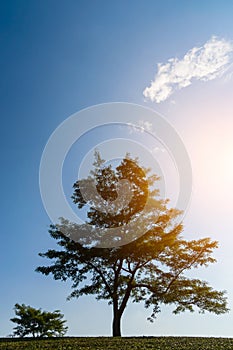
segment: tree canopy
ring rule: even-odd
[[[13,335],[21,337],[29,336],[36,337],[47,337],[62,336],[66,333],[68,328],[64,325],[66,321],[61,319],[65,316],[58,310],[51,312],[43,311],[40,309],[36,309],[28,305],[16,303],[14,309],[15,313],[17,317],[11,318],[12,322],[18,325],[14,327],[14,331]]]
[[[153,308],[148,320],[153,321],[159,311],[162,304],[175,304],[174,314],[188,310],[192,312],[197,309],[201,312],[208,311],[217,314],[227,313],[227,302],[224,291],[216,291],[205,281],[195,278],[188,277],[184,272],[215,262],[212,253],[219,243],[208,238],[186,241],[182,235],[183,226],[178,219],[180,214],[179,210],[168,207],[168,201],[160,199],[156,184],[159,179],[156,175],[150,175],[150,171],[141,167],[137,159],[132,159],[128,154],[117,167],[106,165],[97,152],[96,155],[94,169],[87,179],[77,181],[74,185],[73,201],[80,209],[87,206],[87,223],[91,228],[89,238],[83,235],[85,225],[75,225],[64,219],[61,225],[52,225],[49,230],[51,237],[55,239],[61,249],[52,249],[39,255],[52,260],[50,265],[37,267],[37,271],[47,275],[52,274],[55,280],[65,280],[69,279],[73,281],[73,291],[68,298],[77,298],[83,295],[95,295],[97,300],[106,300],[113,308],[113,319],[112,330],[113,336],[121,336],[121,318],[130,300],[137,303],[142,302],[146,308]],[[131,197],[127,206],[118,206],[109,211],[96,207],[94,199],[89,196],[89,202],[81,190],[91,182],[95,184],[99,195],[106,201],[108,207],[114,205],[118,195],[117,186],[121,180],[129,181],[131,188]],[[108,229],[119,228],[115,236],[115,242],[113,236],[108,237]],[[131,229],[123,230],[130,222],[135,222]],[[96,244],[90,245],[93,238]],[[103,238],[108,243],[104,246]],[[97,237],[94,235],[97,229]]]

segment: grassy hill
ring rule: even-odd
[[[54,349],[55,350],[131,350],[177,350],[233,350],[233,338],[212,338],[190,337],[129,337],[121,338],[93,337],[84,337],[76,338],[70,337],[72,338],[59,338],[35,340],[31,339],[0,339],[0,350],[35,350],[39,349],[48,350]]]

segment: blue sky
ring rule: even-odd
[[[70,292],[69,283],[61,283],[35,273],[34,269],[43,261],[36,255],[54,245],[47,232],[50,221],[42,204],[39,187],[39,164],[44,147],[53,130],[70,115],[86,107],[107,102],[131,102],[149,107],[164,115],[180,134],[189,153],[193,168],[194,180],[193,196],[189,211],[184,219],[186,238],[209,236],[220,241],[220,248],[215,254],[219,263],[195,274],[207,280],[216,288],[228,290],[229,306],[233,307],[233,286],[231,270],[233,262],[231,249],[233,228],[232,221],[232,199],[233,151],[232,132],[233,128],[232,113],[233,107],[232,96],[233,82],[230,74],[208,81],[195,81],[189,86],[174,92],[171,96],[159,103],[145,99],[143,92],[155,78],[158,63],[166,63],[169,58],[177,57],[180,61],[191,48],[204,46],[214,35],[229,42],[233,39],[233,25],[232,21],[233,5],[231,1],[94,1],[8,1],[0,2],[1,78],[0,82],[1,96],[1,211],[2,223],[0,265],[0,301],[0,335],[5,336],[13,330],[9,320],[13,315],[12,308],[17,301],[50,310],[60,308],[68,321],[69,335],[111,335],[111,307],[87,297],[66,303],[66,297]],[[165,308],[153,325],[146,322],[147,313],[142,306],[129,305],[123,320],[123,335],[203,335],[232,336],[232,312],[223,316],[187,314],[173,316],[169,308]]]

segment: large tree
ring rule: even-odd
[[[66,333],[68,328],[65,325],[66,320],[62,320],[63,316],[59,310],[56,310],[52,312],[43,311],[40,309],[36,309],[28,305],[16,303],[14,309],[15,313],[17,317],[11,318],[12,322],[18,324],[14,328],[14,335],[21,337],[29,336],[36,337],[45,337],[62,336]]]
[[[55,280],[64,280],[71,279],[73,291],[68,298],[78,297],[85,295],[96,295],[97,300],[103,299],[113,306],[113,317],[112,330],[113,336],[121,336],[121,319],[129,301],[138,302],[143,302],[146,308],[152,307],[152,312],[148,320],[153,321],[160,309],[161,304],[175,304],[174,314],[187,310],[194,311],[196,307],[201,312],[209,311],[219,315],[228,311],[225,292],[215,290],[205,281],[185,275],[186,271],[215,262],[212,253],[217,246],[217,242],[207,238],[188,241],[181,236],[182,230],[182,225],[178,220],[180,211],[168,207],[168,201],[159,199],[159,192],[155,187],[158,177],[154,175],[150,176],[149,171],[140,166],[138,160],[132,159],[128,155],[116,166],[106,165],[97,152],[93,170],[87,179],[77,181],[74,185],[73,201],[77,204],[79,209],[87,206],[87,224],[81,225],[76,225],[64,219],[60,224],[51,226],[49,232],[61,248],[51,250],[39,255],[52,260],[51,265],[38,267],[37,271],[47,275],[52,274]],[[123,188],[127,183],[130,188],[130,194],[125,203],[121,197],[122,206],[116,201],[119,195],[119,188]],[[100,195],[104,202],[96,205],[96,199]],[[94,184],[97,191],[90,190]]]

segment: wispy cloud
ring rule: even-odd
[[[129,129],[130,127],[129,131],[131,135],[133,132],[137,132],[144,133],[145,131],[150,132],[152,132],[152,124],[150,122],[143,120],[139,120],[137,124],[129,123],[128,122]]]
[[[231,62],[231,55],[233,51],[233,43],[224,39],[219,39],[214,36],[202,46],[193,48],[186,53],[182,59],[174,58],[169,59],[166,64],[161,63],[157,64],[158,70],[156,75],[150,86],[143,91],[143,95],[148,99],[157,103],[164,101],[177,90],[181,89],[190,85],[193,79],[205,81],[212,80],[222,75],[228,69]]]

